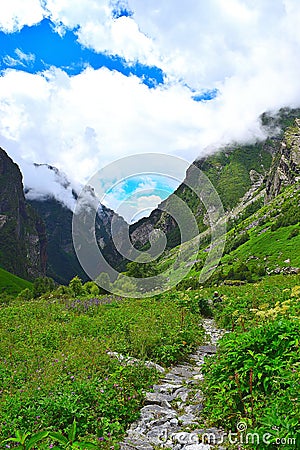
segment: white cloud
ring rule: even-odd
[[[43,17],[44,11],[39,0],[11,0],[7,1],[3,0],[0,6],[0,30],[7,32],[14,32],[19,30],[25,25],[33,25],[41,21]]]
[[[64,170],[71,178],[84,181],[102,166],[118,158],[135,153],[158,152],[181,155],[191,161],[212,148],[235,141],[245,142],[263,136],[257,118],[265,110],[275,110],[284,106],[300,106],[300,26],[299,0],[212,0],[208,2],[196,0],[171,0],[144,2],[129,0],[129,6],[134,12],[133,17],[112,18],[109,0],[45,0],[44,15],[50,17],[62,31],[66,27],[78,27],[78,37],[81,43],[96,50],[119,55],[130,61],[137,60],[143,63],[156,64],[163,68],[167,76],[166,85],[150,90],[136,77],[126,77],[119,73],[104,69],[94,70],[89,68],[79,75],[71,77],[56,68],[42,74],[32,75],[11,70],[0,78],[0,142],[22,166],[25,160],[53,164]],[[33,9],[16,8],[17,1],[10,2],[8,7],[0,6],[0,27],[9,30],[37,22],[43,13],[32,0]],[[219,88],[218,98],[205,103],[196,103],[191,98],[191,92],[187,85],[199,91],[206,88]],[[32,180],[27,176],[26,182],[30,184]]]
[[[76,202],[73,195],[72,190],[73,186],[67,182],[66,176],[62,173],[58,173],[45,165],[41,166],[35,166],[31,164],[23,163],[22,168],[23,174],[25,178],[30,180],[30,188],[26,195],[29,200],[44,200],[50,196],[54,197],[70,209],[74,210]]]
[[[24,67],[32,65],[33,62],[34,64],[35,59],[35,55],[31,53],[26,54],[24,52],[17,48],[15,51],[16,58],[13,57],[9,55],[6,55],[3,59],[4,64],[11,67],[20,66]]]
[[[26,64],[29,64],[35,61],[35,55],[31,53],[24,53],[23,51],[18,48],[15,51],[15,53],[19,59],[21,61]]]

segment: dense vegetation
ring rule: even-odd
[[[205,415],[213,425],[219,425],[235,432],[238,422],[244,423],[249,432],[257,433],[260,437],[260,445],[251,444],[247,448],[277,448],[276,439],[286,443],[283,448],[300,448],[300,401],[299,397],[300,331],[300,276],[289,277],[277,276],[268,278],[258,284],[232,287],[220,286],[220,293],[223,297],[222,306],[218,306],[215,316],[219,325],[233,331],[221,339],[218,356],[207,361],[204,367],[205,379],[203,388],[206,396]],[[263,434],[270,433],[270,446],[263,445]]]
[[[17,430],[26,431],[30,433],[41,431],[59,431],[66,434],[76,419],[78,435],[103,447],[113,447],[131,421],[137,418],[143,399],[143,390],[157,380],[158,374],[154,368],[147,368],[143,362],[148,359],[167,366],[185,357],[193,347],[202,341],[203,333],[198,325],[199,316],[196,310],[175,294],[148,300],[129,300],[106,296],[76,295],[74,290],[80,285],[76,279],[64,295],[60,289],[35,300],[17,300],[0,308],[0,376],[1,380],[0,421],[1,439],[8,438]],[[131,365],[122,365],[117,358],[110,357],[108,351],[137,358],[140,362]],[[56,440],[48,437],[47,447]]]
[[[101,449],[116,446],[128,424],[138,417],[145,389],[158,380],[156,368],[145,366],[144,361],[151,360],[166,367],[187,357],[193,347],[203,341],[200,312],[205,315],[214,315],[219,326],[232,331],[221,339],[218,356],[209,358],[204,366],[205,376],[204,385],[198,387],[205,391],[206,401],[202,416],[203,426],[220,426],[235,431],[237,423],[243,421],[251,432],[259,434],[270,433],[273,441],[278,437],[300,439],[299,364],[300,306],[300,275],[288,276],[279,275],[264,278],[261,282],[234,286],[222,285],[217,288],[222,301],[212,308],[209,304],[215,287],[169,293],[147,300],[124,299],[111,296],[98,295],[94,297],[86,293],[95,287],[94,283],[81,284],[78,278],[72,281],[68,288],[59,288],[36,299],[24,301],[21,296],[8,304],[3,304],[0,310],[0,362],[1,396],[0,405],[1,439],[9,438],[17,429],[21,434],[27,432],[43,439],[38,445],[38,449],[47,448],[63,438],[66,442],[55,448],[67,448],[68,434],[74,433],[74,419],[79,442],[91,443]],[[123,364],[118,355],[138,358],[131,364]],[[265,448],[251,444],[249,448]],[[35,284],[36,288],[42,286],[40,281]],[[41,435],[32,434],[44,431]]]

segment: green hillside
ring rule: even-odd
[[[288,274],[296,273],[300,266],[300,215],[299,211],[300,199],[300,182],[292,186],[288,187],[270,203],[262,207],[258,211],[243,219],[244,211],[230,223],[230,230],[225,234],[226,242],[224,252],[219,264],[212,277],[208,279],[207,284],[211,285],[231,280],[255,282],[267,275],[283,273]],[[195,258],[197,262],[192,266],[191,270],[184,280],[180,283],[179,287],[197,289],[199,285],[199,276],[206,260],[209,241],[209,235],[202,242],[199,252]],[[178,253],[178,248],[174,248],[161,257],[155,270],[159,273],[165,271],[165,276],[172,277],[172,266]],[[187,263],[183,261],[182,267]]]
[[[32,284],[29,282],[19,277],[12,274],[1,268],[0,269],[0,291],[1,293],[5,293],[9,295],[14,296],[26,288],[31,288]]]

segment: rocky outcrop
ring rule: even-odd
[[[46,268],[46,240],[45,227],[43,222],[39,216],[30,206],[25,199],[23,189],[22,176],[19,167],[12,160],[3,149],[0,149],[0,266],[13,273],[21,277],[28,279],[44,275]]]
[[[300,119],[295,119],[294,126],[290,127],[285,131],[279,152],[275,154],[266,184],[266,201],[268,202],[279,194],[285,186],[291,185],[300,180]]]

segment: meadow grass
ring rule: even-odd
[[[203,339],[203,330],[199,324],[200,316],[178,300],[177,294],[170,294],[152,299],[139,300],[114,298],[98,298],[56,299],[52,294],[39,299],[26,302],[15,301],[0,308],[0,382],[1,388],[0,411],[0,426],[1,440],[9,437],[17,430],[32,432],[52,430],[66,433],[76,419],[78,436],[84,436],[101,447],[114,446],[130,422],[137,418],[142,405],[144,390],[159,379],[156,370],[144,366],[143,361],[150,359],[167,367],[183,358]],[[118,352],[123,355],[138,358],[141,362],[134,365],[121,365],[117,359],[109,356],[108,351]]]

